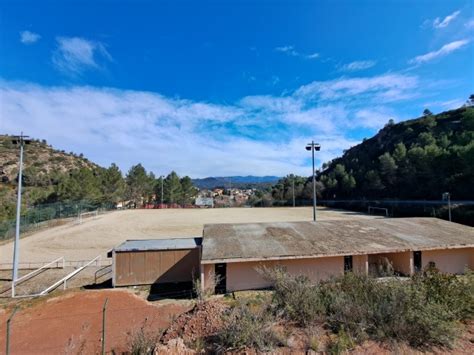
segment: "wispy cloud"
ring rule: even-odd
[[[24,44],[28,44],[26,45],[32,44],[37,42],[41,37],[39,34],[26,30],[27,31],[21,31],[20,34],[20,41]]]
[[[308,174],[307,157],[302,149],[307,140],[316,139],[324,146],[319,155],[320,163],[332,159],[357,142],[351,138],[351,131],[362,128],[375,131],[394,116],[387,102],[410,97],[419,85],[418,77],[396,74],[364,78],[341,78],[329,81],[313,82],[283,96],[263,95],[248,96],[229,104],[221,104],[173,98],[150,92],[79,86],[73,87],[51,87],[0,80],[0,105],[2,112],[0,131],[12,134],[27,129],[29,135],[46,139],[59,148],[81,152],[104,166],[116,161],[124,170],[140,161],[156,173],[164,173],[174,169],[179,173],[195,176],[251,174],[264,175],[283,175],[289,173]]]
[[[470,40],[464,39],[462,40],[454,41],[444,45],[438,50],[429,52],[425,54],[418,56],[414,58],[409,61],[410,64],[422,64],[433,60],[437,58],[443,57],[453,52],[462,48],[468,44]]]
[[[439,108],[445,110],[455,109],[461,107],[466,101],[467,100],[463,99],[455,98],[457,99],[453,99],[444,101],[440,101],[426,102],[423,106],[428,108],[432,108],[434,107]]]
[[[355,61],[344,65],[340,67],[340,71],[348,72],[352,72],[357,71],[368,69],[376,65],[377,62],[372,60],[366,60],[362,61]]]
[[[472,19],[468,21],[465,25],[466,28],[470,29],[474,29],[474,19]]]
[[[277,47],[276,46],[275,51],[279,52],[284,53],[290,56],[299,56],[299,54],[294,48],[292,45],[286,45],[288,46],[283,46]]]
[[[306,55],[305,54],[305,58],[310,59],[316,59],[320,57],[320,54],[318,53],[314,53]]]
[[[436,18],[433,22],[433,27],[439,29],[447,27],[452,21],[456,19],[461,12],[462,11],[458,10],[456,11],[442,19],[439,17]]]
[[[417,76],[396,74],[386,74],[380,76],[356,78],[343,78],[327,81],[316,81],[301,87],[296,91],[296,96],[307,98],[318,98],[321,100],[336,100],[355,95],[362,96],[369,96],[374,99],[384,101],[395,101],[410,98],[415,95],[413,90],[418,87],[418,80]]]
[[[275,51],[286,54],[286,55],[294,57],[300,57],[308,59],[316,59],[320,57],[320,54],[315,52],[314,53],[306,54],[301,53],[297,51],[293,45],[288,45],[284,46],[280,46],[275,48]]]
[[[112,59],[104,44],[98,41],[93,41],[78,37],[57,37],[57,47],[53,54],[52,60],[57,69],[68,74],[75,75],[81,74],[84,70],[92,68],[98,69],[106,62]]]

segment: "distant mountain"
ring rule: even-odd
[[[232,187],[237,188],[258,188],[270,186],[277,182],[280,178],[276,176],[231,176],[229,177],[208,177],[200,179],[193,179],[193,184],[197,187],[201,189],[226,188]]]

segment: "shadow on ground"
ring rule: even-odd
[[[172,283],[154,284],[150,286],[150,290],[147,299],[149,301],[155,301],[163,299],[191,299],[196,297],[196,293],[194,291],[192,282],[182,282],[178,283]]]

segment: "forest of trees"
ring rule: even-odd
[[[465,107],[435,115],[426,109],[421,118],[396,124],[389,122],[377,135],[346,151],[343,156],[323,165],[322,170],[317,173],[317,194],[320,199],[348,199],[352,200],[367,199],[408,199],[439,200],[443,192],[449,192],[454,200],[474,200],[474,107]],[[291,205],[293,192],[292,184],[295,180],[295,194],[297,200],[312,200],[312,182],[311,178],[288,175],[277,183],[265,196],[275,202],[282,201]]]
[[[156,178],[152,172],[147,172],[145,168],[140,164],[132,166],[124,177],[117,165],[113,164],[108,168],[93,170],[84,168],[73,172],[68,176],[61,178],[57,183],[53,194],[49,196],[49,202],[64,201],[77,201],[84,200],[100,204],[115,204],[121,201],[128,201],[131,206],[139,207],[145,204],[154,204],[159,203],[187,205],[192,203],[197,193],[197,189],[193,185],[190,177],[186,176],[181,178],[173,171],[168,176]],[[163,198],[161,195],[163,186]]]
[[[145,168],[140,164],[132,166],[124,177],[117,165],[113,164],[109,168],[93,167],[82,167],[68,173],[53,173],[46,175],[38,175],[33,167],[25,169],[23,184],[26,194],[23,199],[23,204],[31,207],[35,205],[45,205],[57,203],[69,204],[84,201],[91,206],[114,207],[118,202],[127,201],[130,207],[140,207],[145,204],[156,204],[160,203],[185,205],[192,204],[198,190],[193,186],[190,176],[180,177],[173,171],[164,178],[162,183],[162,177],[156,178],[152,172],[147,172]],[[15,210],[15,200],[12,193],[9,199],[0,194],[2,201],[0,209],[0,221],[14,218]],[[163,185],[163,199],[161,195]]]
[[[467,107],[434,115],[426,109],[422,118],[395,124],[389,124],[375,136],[350,149],[342,156],[323,166],[323,171],[318,174],[318,180],[325,186],[321,193],[322,197],[328,199],[361,199],[365,198],[422,199],[440,199],[443,192],[450,192],[453,198],[459,200],[474,200],[474,189],[472,184],[474,180],[474,108]]]

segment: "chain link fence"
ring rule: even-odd
[[[94,211],[106,211],[115,209],[115,205],[111,203],[96,203],[88,201],[78,201],[76,202],[66,202],[46,204],[30,207],[23,212],[20,222],[20,232],[24,233],[46,227],[50,227],[62,224],[69,220],[77,218],[83,213]],[[0,241],[5,240],[12,239],[15,234],[16,219],[10,219],[5,221],[0,221]]]

